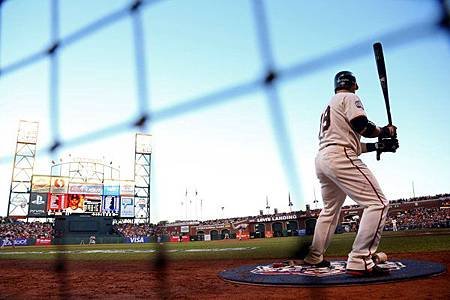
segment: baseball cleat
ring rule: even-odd
[[[389,275],[389,270],[384,269],[376,265],[375,266],[368,270],[357,270],[347,269],[345,273],[355,277],[373,277]]]
[[[303,265],[310,267],[319,268],[329,268],[331,267],[331,263],[328,261],[324,259],[320,262],[321,263],[313,264],[308,263],[305,261],[304,260]]]

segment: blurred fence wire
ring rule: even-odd
[[[160,109],[152,109],[148,81],[149,72],[145,59],[145,34],[142,18],[142,11],[163,0],[140,0],[132,1],[127,5],[102,17],[66,36],[60,36],[60,0],[51,0],[50,10],[51,44],[37,52],[5,65],[0,61],[0,80],[22,69],[46,59],[50,60],[49,67],[49,111],[52,142],[45,147],[45,151],[54,156],[61,149],[80,145],[113,136],[135,128],[145,130],[150,123],[164,122],[198,110],[228,102],[236,101],[241,96],[263,91],[270,111],[271,124],[278,147],[279,154],[290,189],[298,200],[301,193],[300,179],[297,173],[298,167],[293,151],[292,141],[286,126],[285,113],[281,105],[283,100],[278,90],[280,84],[287,81],[300,78],[334,65],[371,54],[366,46],[376,40],[381,40],[393,47],[401,46],[432,35],[444,30],[450,33],[449,8],[449,1],[439,0],[442,14],[439,19],[414,24],[375,36],[340,49],[333,49],[307,61],[301,61],[284,68],[277,66],[274,57],[266,12],[265,1],[257,0],[252,1],[253,16],[256,29],[259,53],[263,68],[261,75],[246,82],[238,82],[224,88],[190,99],[186,99],[177,104]],[[133,37],[138,111],[132,119],[109,125],[103,128],[94,128],[91,132],[69,139],[64,138],[60,132],[60,60],[61,52],[89,36],[106,27],[110,26],[126,18],[131,18]],[[160,272],[161,298],[168,298],[171,294],[166,283],[164,251],[159,251],[160,255],[153,267]],[[66,278],[67,269],[64,263],[65,256],[62,254],[57,257],[55,264],[55,272]],[[4,4],[16,0],[0,0],[0,58],[4,48],[8,46],[2,43],[2,20]],[[67,297],[68,283],[62,280],[59,287],[61,297]],[[10,163],[12,156],[0,157],[0,164]]]
[[[334,49],[309,60],[296,63],[284,68],[279,68],[274,60],[264,1],[252,0],[252,6],[260,57],[264,67],[261,76],[245,82],[239,82],[229,86],[192,99],[185,99],[174,105],[160,109],[152,110],[148,81],[148,71],[145,59],[145,34],[141,18],[142,11],[164,0],[133,0],[127,5],[100,18],[66,36],[60,36],[60,17],[59,0],[51,0],[50,10],[51,44],[43,49],[4,66],[0,60],[0,80],[6,76],[45,59],[49,59],[49,105],[52,142],[43,149],[54,156],[60,149],[76,146],[117,135],[136,127],[145,130],[150,123],[163,122],[207,107],[235,101],[241,96],[263,91],[270,111],[271,122],[279,153],[290,189],[298,200],[301,193],[300,179],[297,173],[298,167],[293,151],[292,142],[286,127],[285,114],[281,105],[282,99],[278,91],[278,86],[286,81],[300,78],[337,64],[371,54],[366,46],[376,40],[382,40],[392,47],[401,46],[432,35],[442,30],[449,31],[449,1],[438,0],[442,13],[439,19],[416,23],[375,36],[340,49]],[[138,110],[132,119],[109,125],[103,128],[94,128],[91,132],[67,139],[60,135],[60,53],[67,48],[106,27],[110,26],[126,18],[132,18],[133,28],[134,54]],[[0,54],[5,46],[2,42],[2,9],[5,4],[16,0],[0,0]],[[12,156],[0,157],[0,165],[11,161]]]

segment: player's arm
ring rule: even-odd
[[[375,143],[361,143],[361,152],[364,153],[376,151]]]
[[[361,99],[355,94],[351,94],[345,98],[343,102],[345,113],[347,117],[353,130],[357,133],[367,138],[374,138],[378,137],[383,138],[387,138],[396,137],[396,127],[391,125],[386,126],[381,128],[375,125],[373,122],[369,121],[365,112]]]
[[[354,131],[367,138],[374,138],[379,136],[380,134],[381,129],[374,124],[373,122],[369,121],[365,115],[361,115],[354,118],[350,121],[351,126]]]
[[[378,142],[374,143],[361,143],[361,152],[363,153],[376,151],[387,152],[394,152],[398,149],[399,145],[398,141],[396,138],[396,126],[386,126],[381,128],[375,125],[373,122],[369,121],[365,115],[361,115],[354,118],[350,121],[353,130],[363,136],[368,138],[381,137]]]
[[[373,122],[369,121],[365,115],[360,115],[350,120],[350,122],[353,130],[363,136],[367,138],[373,138],[377,137],[386,138],[396,138],[396,127],[391,125],[386,126],[381,128],[375,125]]]
[[[396,151],[399,147],[399,143],[397,139],[395,138],[384,138],[386,139],[382,139],[375,143],[361,143],[361,152],[363,153],[376,151],[387,152],[396,152]]]

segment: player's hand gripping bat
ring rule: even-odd
[[[388,120],[388,124],[392,126],[392,120],[390,106],[388,90],[386,70],[382,46],[380,42],[378,42],[373,44],[374,53],[380,82],[385,102]],[[380,156],[383,151],[377,149],[377,160],[380,160]],[[379,136],[379,142],[382,142],[382,138]]]

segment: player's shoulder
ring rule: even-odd
[[[331,103],[341,106],[346,107],[350,107],[355,106],[359,108],[364,109],[362,102],[358,95],[354,93],[346,92],[341,92],[343,93],[339,93],[335,94],[331,100]]]
[[[347,92],[338,92],[340,93],[336,93],[332,98],[332,100],[341,101],[356,101],[361,99],[355,93]]]

